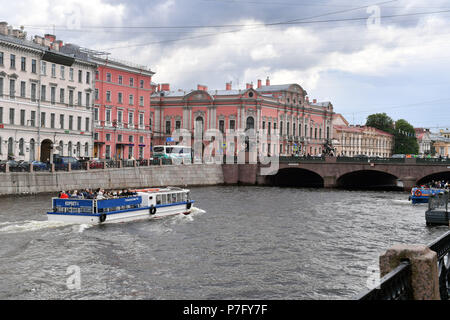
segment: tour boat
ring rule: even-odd
[[[194,201],[190,199],[190,190],[174,187],[169,187],[158,189],[154,188],[150,189],[142,189],[132,190],[135,195],[123,197],[117,197],[109,199],[86,199],[70,198],[66,199],[58,198],[52,198],[52,211],[46,213],[49,221],[59,221],[72,223],[89,224],[97,224],[123,222],[136,220],[149,219],[156,219],[174,215],[182,214],[187,215],[191,213],[191,208]]]
[[[445,191],[445,189],[434,188],[430,188],[414,187],[411,191],[411,195],[408,199],[412,201],[412,204],[421,203],[428,203],[428,201],[429,197],[433,195],[438,194]]]

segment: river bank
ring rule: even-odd
[[[91,188],[117,189],[132,188],[172,186],[202,186],[219,185],[224,184],[224,177],[221,164],[193,164],[191,165],[175,165],[121,168],[81,171],[38,172],[29,173],[25,172],[14,172],[4,173],[0,175],[0,196],[5,195],[15,195],[49,193],[64,190]]]

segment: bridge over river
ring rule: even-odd
[[[341,157],[308,158],[298,157],[279,157],[278,169],[270,170],[271,164],[252,163],[240,164],[224,164],[223,169],[225,183],[230,184],[240,183],[245,184],[310,187],[318,187],[333,188],[337,187],[348,188],[374,188],[398,187],[408,191],[415,185],[422,184],[434,180],[443,180],[450,181],[450,159],[394,158],[363,158]],[[270,171],[266,175],[260,174],[263,168]]]

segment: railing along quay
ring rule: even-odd
[[[379,285],[375,288],[371,289],[366,289],[359,294],[353,299],[360,300],[414,300],[414,288],[412,276],[412,264],[408,259],[404,259],[397,267],[380,279]],[[448,232],[427,246],[431,250],[436,252],[437,260],[437,273],[436,275],[439,286],[439,298],[442,300],[449,300],[450,288],[450,230]],[[432,296],[431,291],[427,295]],[[421,276],[430,276],[422,274]]]

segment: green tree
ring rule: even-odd
[[[390,133],[394,133],[394,121],[385,113],[376,113],[378,114],[373,114],[368,116],[366,122],[366,126],[373,127],[386,132]]]
[[[394,141],[394,154],[418,154],[419,146],[415,135],[415,131],[413,126],[403,119],[400,119],[395,122]]]

